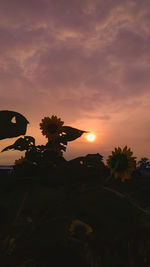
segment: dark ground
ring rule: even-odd
[[[51,175],[44,173],[34,177],[4,176],[0,178],[0,239],[1,257],[0,262],[2,267],[26,267],[31,266],[44,267],[69,266],[96,266],[109,267],[113,266],[132,267],[139,267],[150,266],[150,177],[135,177],[123,183],[112,179],[104,186],[105,177],[93,169],[86,172],[79,170],[74,171],[59,169],[59,171],[51,173]],[[73,240],[70,235],[68,230],[73,220],[78,219],[93,227],[93,232],[88,238],[86,235],[78,236]],[[123,193],[120,195],[116,192]]]

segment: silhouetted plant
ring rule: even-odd
[[[31,162],[33,163],[33,167],[38,166],[46,168],[47,167],[55,167],[60,164],[65,162],[65,159],[63,157],[63,152],[67,150],[66,149],[68,142],[75,140],[81,136],[82,134],[86,132],[69,126],[63,126],[64,122],[59,118],[58,117],[53,115],[54,116],[49,117],[45,117],[40,124],[40,129],[42,130],[42,134],[48,139],[48,142],[44,145],[37,145],[36,146],[34,137],[30,136],[25,136],[20,138],[15,141],[13,145],[8,146],[2,150],[2,152],[7,151],[12,149],[15,150],[25,151],[25,158],[27,161],[23,163],[19,162],[15,162],[15,170],[17,170],[17,166],[16,165],[19,165],[19,170],[21,164],[28,165],[30,165],[26,162]]]

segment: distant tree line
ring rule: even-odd
[[[137,168],[140,169],[145,170],[146,169],[150,169],[150,162],[148,158],[146,157],[142,157],[141,160],[139,160],[137,164]]]

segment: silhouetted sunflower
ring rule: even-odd
[[[72,234],[76,234],[85,233],[87,235],[93,232],[93,229],[87,224],[79,220],[74,220],[71,225],[69,229],[69,232]]]
[[[64,123],[61,119],[56,116],[52,115],[54,116],[51,116],[51,118],[47,117],[44,117],[44,118],[40,124],[40,129],[42,130],[42,134],[46,136],[49,140],[57,138],[60,134],[61,132],[62,134],[62,126]]]
[[[132,157],[133,152],[125,146],[122,151],[121,147],[115,148],[115,151],[112,151],[112,153],[107,160],[107,165],[109,169],[110,167],[111,174],[113,173],[115,179],[119,178],[120,177],[122,182],[123,182],[127,179],[130,179],[131,175],[131,173],[135,170],[136,166],[136,157]]]

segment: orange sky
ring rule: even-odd
[[[95,142],[89,144],[84,136],[75,141],[69,143],[64,158],[69,159],[90,153],[99,153],[104,156],[104,161],[115,147],[128,145],[139,160],[142,156],[150,158],[150,118],[149,114],[150,86],[150,15],[150,0],[144,0],[104,0],[66,0],[58,2],[53,0],[16,0],[12,1],[6,0],[0,2],[0,110],[13,110],[20,113],[26,117],[30,123],[28,127],[26,135],[34,135],[37,144],[46,143],[46,139],[40,133],[39,124],[44,116],[56,115],[62,119],[67,125],[94,132],[97,136]],[[13,164],[16,159],[25,153],[22,152],[11,151],[0,153],[0,164]],[[3,140],[0,142],[1,150],[6,146],[12,144],[17,138]]]

